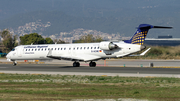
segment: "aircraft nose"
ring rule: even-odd
[[[11,57],[9,52],[6,56],[7,60],[10,61],[11,61]]]
[[[146,46],[141,45],[140,49],[142,50],[146,48]]]
[[[8,53],[6,56],[7,60],[8,59],[10,58],[10,54]]]

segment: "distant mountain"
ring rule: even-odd
[[[179,7],[180,0],[171,0],[171,2],[168,0],[138,0],[112,0],[114,1],[108,0],[1,0],[0,7],[0,29],[11,28],[16,29],[20,26],[24,26],[26,23],[35,22],[40,20],[44,24],[50,21],[51,25],[43,30],[39,30],[45,35],[59,34],[61,32],[66,32],[71,31],[78,28],[90,29],[100,31],[107,33],[119,33],[124,36],[132,36],[139,24],[146,23],[154,25],[168,26],[172,26],[175,28],[172,30],[164,30],[159,29],[149,31],[153,34],[148,34],[148,37],[156,37],[159,35],[172,35],[175,37],[180,37],[180,29],[178,28],[180,20],[180,11],[179,13],[180,5]]]
[[[118,27],[122,25],[122,22],[117,19],[113,18],[91,18],[79,17],[75,17],[71,16],[59,11],[51,11],[53,12],[45,11],[34,11],[36,12],[32,12],[23,14],[19,14],[8,19],[4,20],[0,22],[0,28],[16,28],[25,24],[25,23],[34,22],[41,19],[42,23],[50,22],[51,24],[51,26],[44,32],[43,33],[48,35],[52,34],[56,34],[62,32],[70,31],[74,29],[80,28],[89,29],[101,30],[108,33],[117,33],[118,31]]]

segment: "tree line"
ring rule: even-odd
[[[19,43],[18,40],[18,36],[16,35],[12,35],[8,29],[4,29],[4,30],[0,32],[0,36],[1,36],[3,40],[2,41],[2,45],[4,46],[1,50],[1,51],[6,53],[10,51],[15,47],[19,45],[23,45],[38,44],[51,44],[58,43],[56,44],[64,43],[65,43],[65,42],[59,39],[55,39],[54,41],[50,38],[49,37],[45,38],[44,38],[40,35],[37,33],[25,34],[27,35],[21,36],[19,37],[20,41]]]
[[[17,40],[18,39],[17,35],[12,35],[8,29],[4,29],[1,33],[0,31],[0,36],[3,38],[2,43],[4,47],[3,49],[2,47],[2,52],[5,52],[6,53],[10,51],[15,47],[18,45],[23,45],[38,44],[55,44],[53,43],[60,44],[64,44],[65,42],[63,40],[59,39],[52,40],[51,38],[47,37],[48,38],[43,38],[42,36],[37,33],[33,33],[27,34],[23,36],[21,36],[19,37],[20,41],[19,43]],[[103,40],[100,36],[93,36],[92,34],[88,34],[88,35],[81,36],[80,39],[75,41],[75,43],[86,43],[99,42]]]

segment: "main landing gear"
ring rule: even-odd
[[[89,64],[90,67],[96,67],[96,63],[91,61]]]
[[[90,67],[96,67],[96,62],[92,62],[92,60],[89,64]],[[73,64],[73,67],[79,67],[80,65],[80,63],[75,61]]]
[[[78,62],[74,62],[73,65],[73,67],[79,67],[80,65],[80,63]]]

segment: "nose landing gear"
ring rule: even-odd
[[[13,66],[16,66],[17,64],[17,62],[15,61],[13,61]]]

